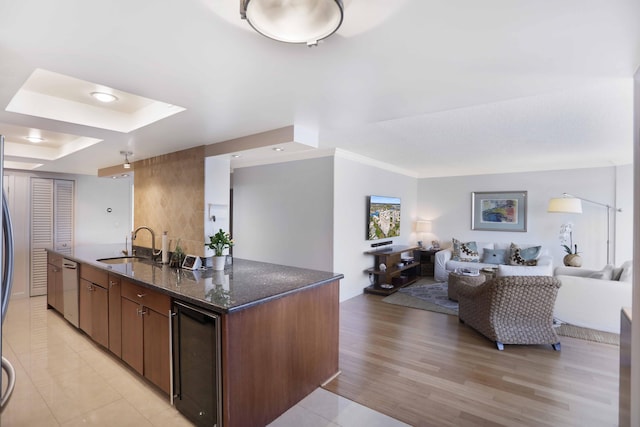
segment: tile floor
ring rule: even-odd
[[[15,368],[17,380],[14,393],[0,419],[2,427],[33,426],[190,426],[189,422],[169,404],[168,400],[109,354],[97,346],[53,311],[46,309],[46,296],[11,300],[2,333],[2,352]],[[274,427],[359,426],[386,427],[407,425],[322,389],[318,389],[269,425]],[[8,382],[3,372],[3,386]]]

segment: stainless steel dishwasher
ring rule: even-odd
[[[79,277],[78,264],[75,262],[67,259],[63,259],[63,270],[62,274],[63,282],[63,309],[65,319],[75,326],[79,328],[79,310],[78,295]]]

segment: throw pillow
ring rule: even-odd
[[[521,248],[515,244],[512,243],[510,249],[509,265],[520,265],[533,266],[537,265],[537,259],[540,254],[541,250],[541,246],[537,246],[525,248]]]
[[[497,265],[506,263],[506,255],[507,249],[485,249],[483,255],[483,262],[489,264],[495,264]]]
[[[631,282],[632,280],[632,261],[626,261],[621,265],[622,269],[622,271],[619,278],[619,281],[626,282]]]
[[[622,267],[614,267],[612,272],[612,276],[611,280],[617,281],[619,280],[622,273],[623,269]]]
[[[462,242],[454,238],[453,240],[452,258],[450,258],[454,261],[473,262],[479,262],[479,256],[477,248],[477,245],[475,241],[466,242]]]
[[[591,273],[588,277],[603,280],[611,280],[613,275],[613,269],[614,269],[613,265],[606,265],[603,269],[603,270]]]

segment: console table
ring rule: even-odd
[[[399,289],[415,282],[418,278],[418,270],[420,263],[414,259],[414,251],[419,247],[411,246],[395,245],[376,250],[366,251],[365,254],[374,256],[374,266],[363,271],[369,275],[371,284],[363,290],[365,293],[369,293],[381,295],[389,295],[395,292]],[[380,268],[381,264],[386,265],[385,269]],[[401,256],[405,253],[408,253],[405,257]]]
[[[428,249],[420,248],[414,251],[414,256],[416,260],[420,265],[419,275],[422,276],[434,277],[435,259],[435,254],[441,249]]]

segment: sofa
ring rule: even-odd
[[[438,251],[435,255],[434,279],[441,282],[447,281],[449,273],[459,269],[468,268],[472,269],[497,268],[497,277],[506,276],[532,275],[543,276],[553,276],[553,259],[541,245],[485,242],[477,242],[473,241],[463,242],[453,238],[451,247]]]
[[[562,284],[557,296],[554,314],[556,321],[607,332],[620,333],[620,312],[623,307],[632,307],[632,261],[627,261],[617,268],[611,265],[607,265],[601,270],[594,270],[571,267],[557,267],[554,272],[555,276]]]

